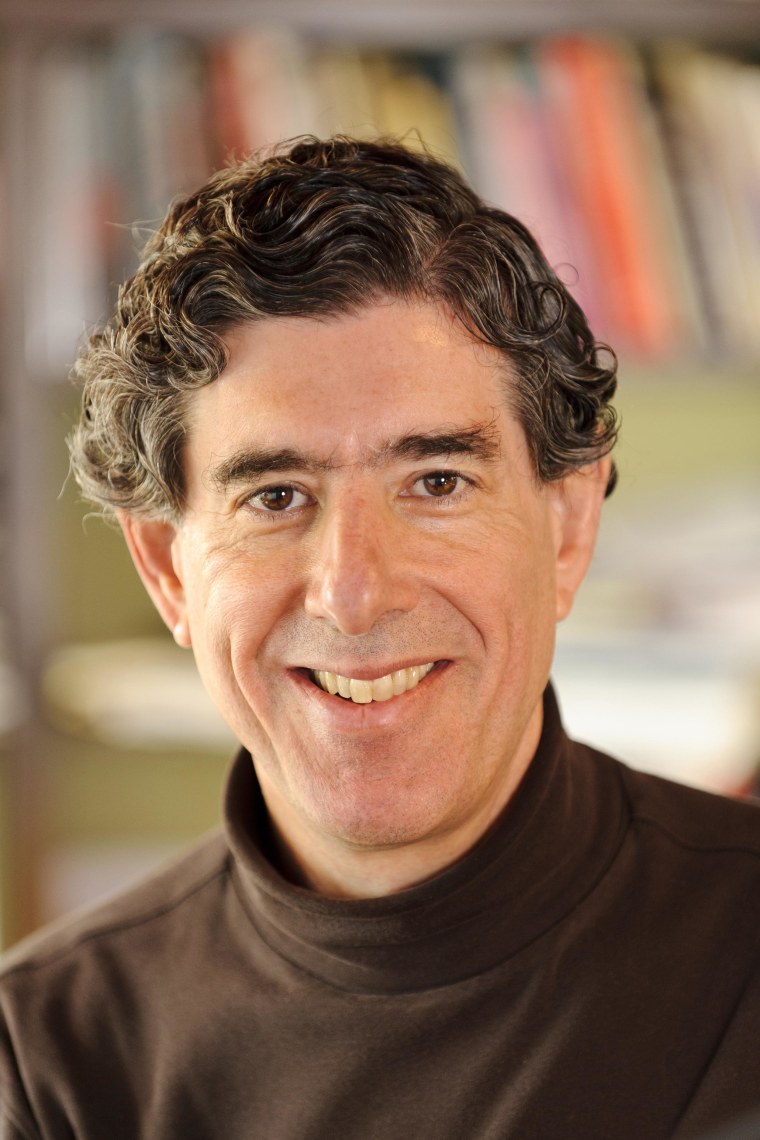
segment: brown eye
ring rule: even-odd
[[[460,476],[454,472],[441,471],[432,473],[426,476],[421,481],[428,495],[438,497],[442,497],[450,495],[457,490],[457,487],[460,480]]]
[[[255,498],[256,503],[268,511],[282,511],[292,505],[296,493],[294,488],[287,486],[268,488],[260,492]]]

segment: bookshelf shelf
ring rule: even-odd
[[[758,35],[760,12],[759,0],[682,0],[669,3],[652,0],[632,4],[622,0],[479,0],[465,5],[455,0],[417,0],[413,5],[397,0],[379,5],[370,0],[275,0],[219,0],[212,6],[201,0],[97,0],[70,0],[64,5],[51,0],[7,0],[0,8],[0,21],[15,29],[75,33],[100,31],[118,26],[143,24],[194,33],[218,33],[252,24],[289,28],[310,37],[333,42],[368,42],[394,46],[439,46],[476,38],[520,39],[546,33],[607,29],[639,38],[682,36],[719,42],[743,42]]]

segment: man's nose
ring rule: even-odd
[[[359,635],[369,632],[380,618],[393,611],[410,611],[418,601],[418,590],[411,576],[408,552],[398,531],[399,525],[387,507],[352,500],[325,512],[318,527],[317,548],[310,571],[305,601],[306,611],[312,616],[326,619],[339,631],[348,635]]]

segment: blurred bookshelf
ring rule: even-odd
[[[87,513],[66,477],[65,435],[78,401],[66,379],[79,339],[107,313],[116,286],[136,265],[136,250],[175,194],[191,189],[228,158],[303,132],[391,133],[419,139],[461,167],[485,197],[526,220],[590,316],[593,328],[621,357],[621,485],[608,505],[597,558],[574,615],[560,632],[556,676],[570,729],[644,767],[725,792],[750,789],[760,756],[760,220],[760,1],[746,0],[636,4],[419,0],[415,5],[354,3],[102,0],[98,3],[0,2],[2,113],[0,189],[2,427],[0,564],[5,619],[0,644],[0,809],[5,941],[119,883],[216,822],[222,774],[234,744],[201,690],[189,657],[175,649],[143,594],[117,532]]]

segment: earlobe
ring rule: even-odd
[[[125,512],[118,512],[117,517],[137,571],[157,610],[172,633],[177,644],[187,649],[192,644],[186,609],[186,603],[177,544],[178,530],[172,524],[160,520],[144,518]]]
[[[612,463],[608,456],[593,463],[572,472],[551,486],[550,493],[555,515],[556,533],[556,619],[561,622],[570,613],[575,595],[584,578],[592,557],[598,531],[601,509]]]

